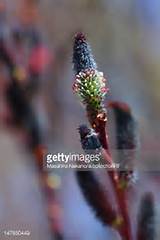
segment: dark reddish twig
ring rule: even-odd
[[[131,228],[130,218],[129,217],[127,203],[126,198],[127,200],[125,190],[120,188],[120,182],[119,177],[117,172],[113,170],[110,171],[108,171],[108,174],[113,185],[113,186],[117,200],[119,207],[119,209],[123,219],[123,223],[122,226],[119,231],[120,231],[121,235],[122,236],[124,240],[130,240],[132,239]],[[99,115],[97,118],[98,125],[94,127],[99,135],[100,142],[101,142],[103,147],[106,151],[107,154],[111,157],[109,150],[108,143],[108,137],[106,133],[106,119],[102,118],[101,119]],[[112,158],[111,161],[113,162]]]

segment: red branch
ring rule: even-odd
[[[126,199],[126,192],[125,190],[120,188],[119,182],[119,178],[117,172],[114,170],[110,170],[112,171],[107,171],[108,174],[111,182],[113,186],[115,194],[119,208],[119,210],[123,219],[123,223],[121,228],[119,230],[120,235],[122,236],[123,240],[131,240],[132,238],[131,229],[131,225],[129,217],[127,204]],[[101,143],[103,147],[106,151],[106,155],[105,159],[111,163],[113,162],[111,155],[109,150],[108,137],[106,133],[106,123],[107,119],[103,116],[105,115],[98,115],[97,118],[97,122],[95,128],[96,132],[99,134],[99,138]]]

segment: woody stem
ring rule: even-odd
[[[123,224],[119,231],[123,239],[124,240],[130,240],[132,239],[131,230],[131,225],[129,217],[127,204],[126,199],[126,194],[125,190],[120,188],[119,185],[119,180],[117,172],[114,170],[110,170],[112,171],[108,171],[108,173],[109,177],[114,189],[115,193],[115,194],[119,208],[119,210],[123,219]],[[106,153],[109,157],[110,161],[113,162],[109,149],[108,138],[106,132],[106,119],[97,118],[97,124],[95,129],[98,134],[99,134],[99,138],[103,148],[105,149]]]

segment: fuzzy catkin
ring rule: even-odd
[[[90,46],[86,40],[86,39],[83,33],[77,33],[75,37],[73,51],[73,65],[75,73],[76,74],[77,74],[82,71],[85,71],[87,69],[97,69],[97,65],[93,57]]]
[[[97,218],[104,224],[106,224],[116,228],[117,226],[121,221],[122,220],[118,217],[116,212],[109,200],[108,193],[104,192],[104,191],[101,185],[96,178],[93,172],[91,171],[76,171],[76,175],[77,181],[84,196],[87,202],[93,210]],[[97,150],[101,151],[101,145],[99,141],[98,137],[94,130],[89,128],[85,125],[81,125],[79,128],[79,132],[81,140],[82,147],[86,153],[87,150],[93,150],[91,151]]]
[[[154,240],[156,239],[156,235],[155,226],[156,226],[155,221],[155,203],[153,194],[149,192],[150,193],[146,192],[142,197],[139,209],[138,216],[138,221],[137,240]]]

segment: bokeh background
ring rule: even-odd
[[[83,31],[87,36],[100,70],[107,76],[110,91],[106,102],[110,100],[120,100],[129,104],[138,122],[142,149],[159,151],[160,143],[160,129],[159,125],[160,115],[159,107],[160,103],[160,94],[159,90],[160,84],[160,50],[159,46],[160,34],[160,2],[156,0],[124,0],[120,1],[116,0],[38,0],[8,0],[0,2],[2,10],[0,21],[0,31],[5,32],[7,47],[15,51],[20,65],[25,65],[33,48],[25,44],[21,45],[24,51],[20,59],[12,39],[11,34],[15,29],[33,29],[39,34],[44,52],[41,63],[43,70],[41,69],[38,76],[39,86],[31,102],[39,122],[44,141],[50,151],[77,151],[81,148],[77,128],[79,124],[86,122],[85,113],[72,92],[72,85],[74,77],[72,66],[72,47],[74,34],[78,31]],[[0,84],[0,115],[1,119],[0,136],[0,229],[25,229],[31,231],[30,239],[35,240],[47,239],[51,238],[45,209],[46,205],[39,181],[33,158],[26,148],[25,134],[15,127],[6,126],[5,121],[6,114],[9,110],[6,104],[4,91],[5,85],[9,80],[5,67],[1,65]],[[62,209],[51,208],[59,216],[59,212],[63,212],[63,216],[60,221],[63,226],[64,240],[96,240],[105,239],[109,233],[108,239],[118,239],[115,233],[101,225],[95,218],[92,212],[85,202],[75,179],[73,172],[68,170],[52,176],[52,185],[58,182],[57,201]],[[1,239],[6,239],[2,234]]]

